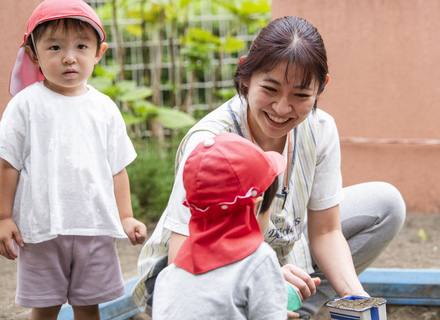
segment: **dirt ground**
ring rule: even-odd
[[[404,226],[399,234],[371,267],[382,268],[440,269],[440,214],[409,214]],[[28,319],[28,309],[15,305],[14,300],[16,281],[16,262],[7,260],[0,256],[0,319],[19,320]],[[440,306],[413,306],[391,305],[387,304],[387,320],[435,320],[440,319]],[[136,265],[141,246],[133,247],[128,241],[118,241],[118,248],[124,279],[127,280],[137,276]],[[327,309],[323,308],[312,320],[330,320]],[[148,319],[145,315],[134,316],[133,320],[141,320]],[[149,225],[149,234],[153,232],[154,225]]]

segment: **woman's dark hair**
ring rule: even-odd
[[[58,27],[62,26],[66,30],[72,30],[78,32],[80,32],[85,29],[93,30],[96,36],[97,40],[97,51],[99,51],[101,44],[100,36],[94,27],[89,23],[78,19],[68,18],[64,18],[60,19],[50,20],[37,25],[32,32],[32,36],[28,35],[26,42],[26,45],[29,45],[34,54],[36,53],[34,45],[41,37],[50,26],[54,32]],[[33,38],[33,42],[32,40],[31,36]]]
[[[281,63],[286,63],[285,80],[289,80],[290,67],[294,66],[296,74],[302,74],[301,88],[305,88],[309,87],[312,81],[318,81],[318,95],[324,90],[326,79],[328,73],[327,56],[323,41],[317,29],[311,24],[302,18],[288,16],[271,21],[266,27],[265,26],[251,44],[249,52],[241,64],[238,65],[234,78],[234,82],[236,90],[241,97],[247,101],[248,89],[242,82],[249,82],[254,72],[266,72],[273,69]]]
[[[278,187],[278,177],[275,177],[274,181],[273,182],[264,193],[263,198],[263,200],[261,204],[260,211],[262,213],[266,212],[270,207],[273,200],[276,194]]]

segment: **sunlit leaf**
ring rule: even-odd
[[[146,116],[140,116],[136,115],[133,113],[122,113],[122,116],[126,125],[131,125],[145,122],[146,120]]]
[[[256,2],[250,1],[243,1],[239,13],[242,15],[249,15],[261,13],[265,13],[270,12],[271,8],[270,9],[270,4],[266,1],[260,1]]]
[[[245,47],[245,42],[235,37],[229,37],[225,40],[227,41],[221,46],[221,51],[224,52],[230,53],[237,52],[241,50]]]
[[[427,241],[429,238],[428,234],[426,232],[423,228],[421,228],[418,230],[417,237],[420,239],[424,241]]]
[[[112,6],[111,2],[106,2],[108,3],[104,3],[103,5],[96,9],[97,13],[99,16],[101,20],[111,20],[112,18]]]
[[[136,89],[125,92],[118,96],[118,100],[122,101],[123,102],[135,101],[144,99],[152,95],[152,90],[149,88],[145,87],[141,87]]]
[[[119,73],[120,69],[118,65],[111,65],[112,61],[109,60],[107,65],[105,66],[100,65],[96,65],[93,72],[93,76],[96,77],[103,77],[108,78],[112,80],[114,80]]]
[[[152,113],[155,113],[157,108],[152,102],[144,100],[137,100],[139,101],[134,101],[130,103],[130,105],[135,112],[140,115],[145,116],[147,116]]]
[[[187,7],[189,3],[190,3],[194,0],[180,0],[180,7],[183,8]]]
[[[191,28],[189,29],[188,30],[187,41],[192,41],[204,43],[216,43],[216,44],[220,43],[220,38],[214,35],[210,32],[199,28]]]
[[[100,76],[98,77],[93,77],[88,80],[88,84],[92,85],[94,88],[101,92],[107,92],[113,85],[113,80],[105,77]]]
[[[145,8],[143,19],[148,22],[154,24],[158,22],[160,13],[162,9],[162,7],[160,4],[154,3],[149,3],[150,5]]]
[[[135,36],[142,36],[142,29],[140,25],[138,24],[129,24],[126,29],[128,33],[129,33]]]
[[[126,15],[127,13],[127,17],[135,19],[140,19],[141,17],[141,15],[140,10],[127,10]]]
[[[179,129],[192,126],[196,123],[195,119],[186,113],[181,111],[169,108],[163,107],[156,107],[156,116],[162,123],[165,128],[174,129]]]
[[[130,80],[125,80],[123,81],[118,81],[116,85],[121,92],[122,93],[124,93],[126,91],[132,90],[136,88],[137,86],[137,85],[136,81]]]

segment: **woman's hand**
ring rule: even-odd
[[[287,264],[281,268],[281,270],[284,276],[285,280],[292,284],[297,290],[300,296],[301,301],[305,301],[312,295],[316,293],[316,286],[320,284],[321,280],[318,278],[311,278],[310,275],[299,268],[291,264]]]
[[[121,221],[124,231],[133,245],[142,244],[143,244],[146,238],[147,232],[146,226],[141,222],[132,217],[127,217]]]
[[[17,253],[13,250],[12,239],[14,239],[19,246],[23,248],[24,244],[22,238],[18,229],[15,223],[12,218],[0,219],[0,254],[7,258],[7,259],[14,260],[18,257]]]

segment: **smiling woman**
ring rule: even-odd
[[[399,191],[387,183],[375,182],[342,188],[339,137],[334,119],[327,113],[317,108],[317,102],[329,79],[326,52],[322,39],[316,28],[302,18],[285,17],[272,21],[261,31],[252,44],[249,53],[239,61],[235,76],[236,96],[205,117],[191,129],[181,142],[176,158],[176,178],[168,205],[151,237],[144,247],[139,259],[139,271],[142,276],[133,293],[133,297],[142,310],[148,310],[151,304],[155,278],[167,262],[172,263],[177,252],[189,233],[188,222],[191,216],[189,210],[181,204],[186,195],[182,180],[182,169],[189,154],[200,142],[226,132],[234,132],[255,143],[265,151],[276,151],[282,154],[287,164],[286,171],[281,175],[276,197],[270,208],[271,220],[264,239],[275,251],[285,279],[295,287],[303,301],[302,306],[297,312],[286,311],[289,318],[297,317],[298,313],[305,319],[316,313],[335,293],[341,297],[352,295],[368,296],[357,277],[380,253],[390,242],[403,225],[405,214],[405,205]]]
[[[316,103],[318,96],[318,85],[317,81],[312,81],[308,87],[302,87],[300,83],[291,83],[302,79],[293,74],[285,78],[285,70],[288,68],[286,63],[282,63],[268,71],[254,73],[250,81],[244,81],[243,86],[247,87],[248,96],[244,98],[247,100],[249,108],[248,117],[249,127],[255,142],[265,150],[275,150],[282,153],[288,133],[305,120],[309,115]]]

